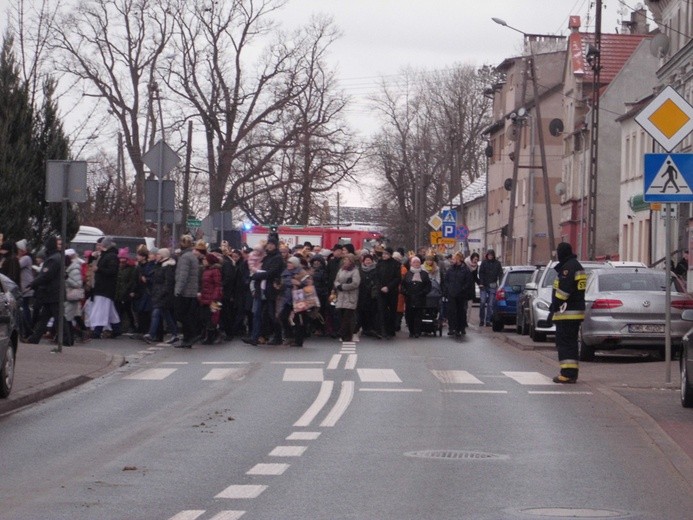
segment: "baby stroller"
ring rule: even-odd
[[[421,330],[422,334],[429,334],[442,336],[442,322],[440,318],[440,306],[442,295],[440,283],[432,279],[431,282],[431,289],[426,297],[426,304],[422,311]]]

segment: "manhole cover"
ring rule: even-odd
[[[424,450],[424,451],[406,452],[404,456],[421,458],[444,459],[455,459],[478,460],[501,459],[507,459],[509,456],[503,455],[476,451],[456,450]]]
[[[567,518],[583,518],[590,519],[613,518],[625,518],[630,514],[620,511],[596,509],[576,508],[532,508],[519,511],[523,514],[538,517]]]

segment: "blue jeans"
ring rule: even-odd
[[[494,289],[485,287],[480,289],[480,293],[479,322],[481,326],[491,323],[493,314],[493,306],[495,298],[496,289]]]
[[[167,329],[173,336],[177,336],[177,324],[173,317],[172,312],[167,309],[154,307],[152,310],[149,332],[149,336],[153,338],[157,336],[162,317],[163,317]]]

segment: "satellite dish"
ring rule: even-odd
[[[650,51],[653,56],[657,58],[661,58],[667,55],[670,45],[670,41],[667,35],[660,33],[650,40]]]
[[[526,109],[524,107],[520,107],[517,112],[517,116],[521,118],[525,116],[527,113]]]
[[[566,184],[563,182],[558,182],[555,187],[555,191],[558,196],[563,196],[566,192]]]
[[[556,118],[550,121],[549,127],[549,131],[551,135],[555,137],[559,136],[563,132],[564,126],[562,120],[558,118]]]
[[[506,139],[509,141],[516,141],[519,136],[519,131],[517,126],[513,124],[513,125],[509,126],[506,131]]]
[[[507,178],[504,182],[503,186],[506,191],[511,191],[512,189],[512,180],[511,178]]]

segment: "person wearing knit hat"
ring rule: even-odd
[[[200,317],[204,328],[202,344],[209,345],[214,343],[220,338],[218,329],[220,314],[220,304],[223,296],[221,266],[216,255],[212,253],[209,253],[204,256],[200,290],[198,297],[200,308]]]
[[[33,260],[31,256],[28,252],[28,245],[27,240],[23,239],[17,242],[18,258],[20,269],[20,282],[19,284],[22,296],[22,317],[20,325],[20,330],[22,337],[27,337],[31,335],[32,310],[34,291],[29,286],[34,277],[33,268]]]
[[[92,255],[99,258],[92,262],[94,275],[91,304],[89,308],[89,319],[92,330],[92,338],[100,339],[105,328],[110,327],[115,338],[121,333],[121,320],[115,306],[116,292],[119,268],[118,252],[115,243],[111,237],[104,237],[97,245],[98,255]]]
[[[136,332],[137,323],[134,312],[133,303],[137,289],[137,272],[135,266],[130,262],[128,246],[118,250],[118,256],[120,267],[117,276],[115,303],[116,309],[121,319],[121,333],[132,332]]]
[[[170,258],[171,256],[170,250],[167,248],[160,248],[156,251],[155,255],[156,253],[161,259],[165,260]]]
[[[203,241],[205,240],[198,240],[195,244],[194,249],[204,254],[205,256],[207,253],[207,244]]]
[[[466,334],[467,322],[467,311],[469,288],[473,286],[473,278],[471,273],[464,261],[464,255],[458,252],[452,256],[452,263],[445,273],[443,283],[444,295],[447,299],[447,303],[448,335],[453,335],[458,339]]]
[[[175,273],[175,286],[174,290],[175,300],[175,317],[181,322],[183,337],[180,343],[175,345],[178,348],[192,348],[193,339],[197,336],[197,318],[199,306],[197,296],[199,289],[199,259],[203,253],[193,248],[194,242],[190,235],[183,235],[178,242],[182,253],[178,258]]]
[[[20,251],[27,251],[28,244],[26,239],[22,239],[22,240],[17,241],[16,246],[19,252]]]

